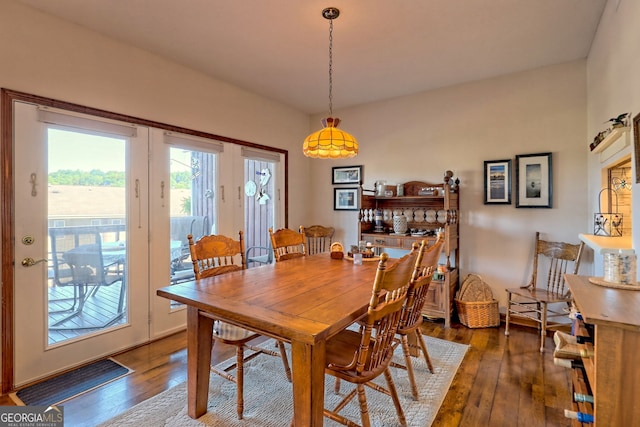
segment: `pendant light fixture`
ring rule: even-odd
[[[303,152],[305,156],[313,158],[333,159],[340,158],[350,158],[356,156],[358,152],[358,142],[352,135],[337,128],[341,119],[333,117],[332,104],[332,44],[333,20],[339,16],[339,9],[332,7],[322,10],[322,16],[330,21],[329,28],[329,117],[322,119],[323,128],[320,130],[311,134],[304,140],[303,147]]]

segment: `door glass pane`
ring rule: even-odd
[[[171,146],[170,151],[170,237],[171,284],[193,279],[193,267],[190,259],[187,235],[192,234],[194,241],[205,235],[216,233],[216,199],[215,195],[216,181],[216,153],[200,151],[193,149]]]
[[[275,224],[275,213],[274,209],[276,198],[275,193],[275,163],[257,159],[244,158],[245,195],[245,245],[247,249],[247,263],[249,268],[253,266],[272,262],[273,258],[268,229]]]
[[[106,328],[127,322],[127,295],[125,274],[127,261],[126,222],[126,139],[104,136],[68,130],[49,128],[47,136],[48,160],[48,222],[49,244],[48,283],[48,311],[49,345],[102,331]]]

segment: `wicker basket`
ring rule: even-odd
[[[474,328],[495,327],[500,325],[499,305],[497,300],[493,296],[490,286],[477,274],[469,274],[465,279],[455,300],[457,308],[459,319],[462,324],[470,328]]]
[[[500,325],[499,305],[497,300],[473,302],[467,302],[456,299],[456,303],[459,319],[462,324],[470,328],[476,328],[495,327]]]

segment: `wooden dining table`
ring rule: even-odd
[[[181,283],[159,289],[157,295],[187,305],[188,397],[188,413],[191,418],[198,418],[207,412],[213,324],[215,318],[291,344],[293,395],[283,397],[293,399],[295,426],[323,426],[325,359],[325,344],[328,339],[363,316],[367,311],[378,261],[369,261],[357,266],[349,260],[332,259],[327,252],[208,278]]]

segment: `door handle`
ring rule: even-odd
[[[46,259],[41,259],[36,261],[33,258],[27,257],[23,259],[21,263],[24,267],[30,267],[39,263],[45,262],[45,263],[49,261]]]

